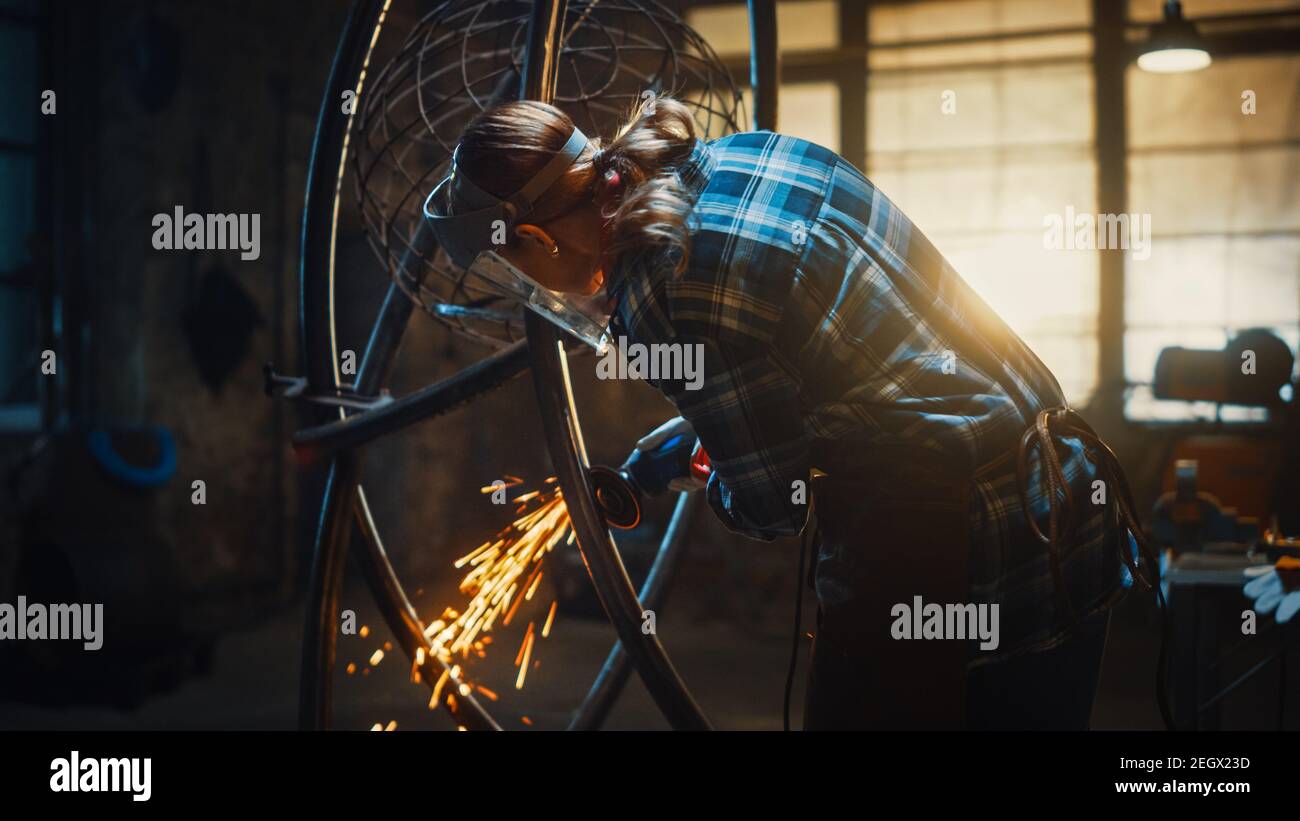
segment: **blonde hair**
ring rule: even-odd
[[[681,184],[674,167],[690,157],[697,131],[689,107],[668,95],[639,100],[627,120],[608,143],[595,136],[570,169],[540,197],[536,208],[523,220],[538,223],[558,216],[586,202],[594,202],[610,225],[610,240],[607,251],[614,259],[628,251],[657,247],[672,251],[677,257],[673,272],[676,277],[686,268],[690,251],[689,219],[693,205],[689,191]],[[503,198],[517,192],[563,146],[575,126],[569,115],[553,105],[534,101],[508,102],[482,112],[470,123],[461,137],[458,162],[472,181],[492,195]]]

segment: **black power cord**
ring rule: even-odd
[[[791,652],[784,692],[783,709],[783,731],[790,732],[790,707],[795,673],[797,668],[800,634],[802,623],[802,604],[803,590],[806,583],[805,574],[807,556],[810,545],[815,544],[817,540],[814,532],[817,528],[812,511],[810,511],[809,519],[801,535],[799,557]]]

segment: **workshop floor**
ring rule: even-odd
[[[0,702],[0,729],[291,729],[296,723],[301,607],[276,614],[256,629],[225,635],[217,644],[211,675],[187,681],[176,690],[153,699],[133,713],[96,709],[53,710]],[[780,709],[790,637],[767,636],[756,638],[750,632],[721,624],[679,632],[666,614],[658,626],[673,658],[687,681],[708,684],[694,688],[698,699],[717,726],[738,729],[781,729]],[[612,644],[613,630],[604,623],[581,619],[564,619],[561,613],[550,638],[537,644],[537,661],[520,693],[514,690],[513,644],[491,654],[482,664],[480,680],[501,695],[491,710],[506,729],[526,729],[525,715],[535,728],[562,729]],[[428,711],[429,690],[422,684],[412,684],[399,652],[391,653],[367,676],[339,674],[336,686],[336,727],[343,729],[367,729],[396,719],[398,729],[455,729],[444,713]],[[350,661],[365,669],[372,652],[389,638],[361,590],[349,589],[343,606],[357,609],[358,622],[372,629],[370,637],[343,636],[338,647],[341,669]],[[661,729],[667,726],[639,681],[634,676],[606,725],[617,729]]]
[[[0,727],[12,729],[197,729],[212,728],[287,729],[295,726],[301,610],[293,607],[270,618],[256,629],[225,635],[217,646],[211,675],[187,681],[179,689],[152,700],[133,713],[96,709],[47,710],[0,702]],[[659,624],[661,638],[704,709],[718,728],[778,730],[790,635],[771,629],[759,631],[724,622],[686,629],[665,612]],[[513,643],[501,648],[481,663],[479,680],[501,695],[491,711],[507,729],[562,729],[612,643],[612,629],[602,622],[560,616],[551,637],[537,645],[536,660],[522,691],[514,691]],[[1154,645],[1144,602],[1123,603],[1113,622],[1093,726],[1099,729],[1159,727],[1153,697]],[[396,720],[398,730],[453,728],[445,715],[427,710],[428,689],[410,682],[399,653],[390,653],[368,676],[339,674],[336,693],[336,727],[361,730]],[[373,651],[388,638],[361,590],[348,588],[344,601],[373,632],[368,638],[342,636],[339,648],[340,668],[352,661],[364,669]],[[661,729],[667,727],[641,684],[634,676],[606,725],[618,729]],[[793,721],[800,726],[800,691],[796,691]]]

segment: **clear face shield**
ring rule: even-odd
[[[469,276],[474,277],[491,287],[511,297],[594,348],[597,353],[603,353],[608,341],[608,329],[610,313],[607,307],[608,297],[603,286],[590,296],[558,292],[546,288],[534,280],[495,251],[489,250],[480,253],[468,268]]]
[[[575,161],[587,144],[587,138],[575,127],[567,143],[544,168],[517,193],[503,200],[483,191],[455,167],[459,148],[453,154],[450,174],[431,192],[424,205],[424,213],[440,244],[454,263],[466,270],[468,276],[518,302],[602,353],[608,343],[607,328],[611,319],[605,287],[590,295],[563,293],[545,287],[497,252],[498,240],[529,214],[537,200]]]

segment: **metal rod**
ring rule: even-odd
[[[348,15],[322,99],[309,167],[300,250],[300,322],[305,369],[311,390],[332,389],[338,387],[333,320],[334,234],[343,151],[350,120],[339,117],[337,101],[357,77],[369,54],[370,38],[383,7],[379,0],[357,0]],[[300,672],[299,724],[302,729],[327,729],[332,715],[332,674],[336,649],[339,593],[341,584],[348,521],[358,462],[351,452],[341,453],[330,465],[314,542]],[[329,359],[318,354],[328,350]]]
[[[337,645],[339,598],[345,553],[346,524],[350,514],[349,494],[340,493],[340,485],[354,483],[356,454],[347,450],[331,461],[315,538],[300,668],[299,729],[327,729],[331,723],[333,684],[332,672]]]
[[[312,722],[305,726],[320,729],[328,728],[332,711],[332,682],[336,653],[339,604],[350,519],[354,514],[351,501],[360,489],[361,464],[359,450],[343,450],[335,456],[326,487],[315,547],[310,605],[304,637],[304,660],[300,722]],[[358,390],[371,394],[386,380],[396,356],[399,341],[414,305],[394,281],[389,287],[368,342],[356,380]],[[430,231],[417,231],[415,247],[421,238],[429,241]]]
[[[709,729],[708,721],[678,675],[656,634],[641,631],[643,609],[594,499],[586,466],[575,444],[577,420],[569,380],[563,364],[559,329],[531,311],[525,319],[537,397],[552,459],[582,557],[598,599],[658,707],[674,729]]]
[[[776,9],[775,0],[748,0],[748,9],[751,39],[750,60],[750,85],[753,92],[754,116],[754,130],[764,130],[775,131],[778,119],[778,96],[780,77],[780,56],[778,48]]]
[[[583,559],[601,605],[632,658],[649,692],[674,729],[709,729],[708,721],[676,672],[656,635],[641,631],[642,608],[597,505],[580,445],[581,437],[559,329],[530,310],[525,319],[530,358],[541,415],[549,449]],[[528,27],[524,66],[521,81],[521,99],[553,101],[558,71],[559,44],[568,0],[535,0]]]
[[[295,449],[318,454],[329,453],[338,449],[357,447],[380,437],[400,431],[412,425],[445,412],[522,373],[528,366],[527,345],[521,340],[447,378],[378,408],[353,414],[344,419],[301,430],[292,439]]]
[[[685,536],[702,494],[682,492],[679,496],[672,516],[662,538],[656,557],[643,583],[639,595],[642,604],[647,610],[658,611],[665,603],[681,559],[685,554]],[[600,672],[568,725],[569,730],[600,730],[629,678],[632,669],[630,658],[618,641],[611,650]]]

